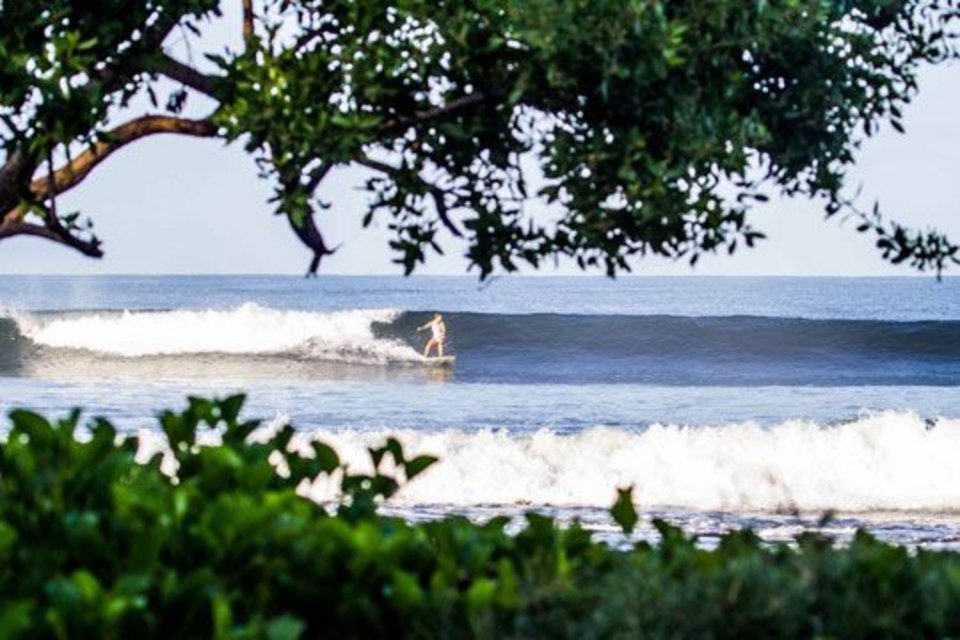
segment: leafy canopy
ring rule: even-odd
[[[860,141],[886,122],[901,130],[901,110],[914,94],[919,65],[953,57],[960,9],[958,0],[708,0],[395,0],[135,0],[6,0],[0,16],[0,236],[35,235],[63,243],[94,257],[102,254],[99,240],[78,213],[57,211],[56,196],[74,187],[115,150],[144,136],[167,133],[240,141],[275,188],[274,206],[313,254],[310,272],[331,252],[314,217],[325,207],[317,191],[336,165],[361,165],[370,169],[365,223],[384,217],[393,233],[392,247],[408,274],[438,246],[441,232],[466,237],[466,256],[482,275],[563,255],[611,274],[630,268],[632,257],[651,253],[694,261],[705,252],[753,245],[763,234],[749,225],[748,214],[769,192],[821,198],[829,215],[853,212],[887,259],[938,270],[958,260],[956,247],[935,231],[914,232],[855,206],[844,194],[844,174]],[[222,19],[221,10],[243,12],[243,47],[209,51],[200,30]],[[167,54],[172,32],[191,45],[193,65]],[[200,118],[186,118],[198,94],[209,111]],[[529,214],[533,197],[545,204],[550,216]]]

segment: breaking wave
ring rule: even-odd
[[[766,428],[748,422],[717,427],[658,425],[639,431],[599,426],[573,435],[559,435],[548,430],[518,437],[504,430],[419,432],[414,430],[373,432],[352,430],[299,432],[291,446],[310,455],[309,443],[319,439],[333,446],[353,472],[370,472],[369,447],[382,444],[388,435],[399,438],[408,454],[433,454],[441,460],[403,488],[389,503],[400,508],[439,506],[454,509],[480,506],[531,507],[610,507],[619,487],[633,485],[636,502],[643,508],[674,508],[743,512],[814,512],[832,510],[848,513],[905,511],[946,513],[960,511],[960,467],[954,460],[960,445],[960,419],[926,420],[910,412],[882,412],[832,427],[797,421]],[[302,491],[318,502],[335,501],[339,494],[339,476],[322,476]],[[157,432],[141,429],[139,459],[144,462],[161,449]],[[282,416],[251,437],[261,439],[288,420]],[[218,436],[207,433],[201,442],[215,445]],[[165,470],[174,471],[172,456],[167,457]]]
[[[273,354],[293,354],[310,358],[373,362],[403,361],[417,359],[417,352],[398,340],[378,338],[374,332],[374,323],[389,323],[400,314],[392,310],[353,310],[326,312],[281,311],[248,303],[231,310],[104,312],[51,316],[13,316],[20,332],[35,344],[51,348],[84,350],[96,353],[120,357],[164,356],[207,353],[268,355]]]
[[[449,313],[447,317],[449,352],[458,355],[456,375],[460,382],[545,383],[566,384],[611,383],[692,386],[840,386],[887,385],[960,386],[960,321],[916,321],[828,320],[742,316],[715,317]],[[428,313],[381,309],[357,309],[321,312],[274,309],[249,303],[227,310],[113,311],[41,313],[0,317],[0,372],[38,360],[30,357],[32,349],[82,352],[122,358],[226,354],[236,360],[264,356],[303,360],[374,364],[418,361],[426,336],[415,329],[430,317]],[[46,359],[67,366],[70,357]]]
[[[960,446],[960,420],[942,419],[935,423],[908,412],[883,412],[837,426],[823,426],[808,422],[787,422],[771,428],[745,423],[716,427],[686,427],[657,424],[640,432],[599,426],[574,435],[559,435],[548,430],[517,437],[506,431],[444,431],[429,433],[410,431],[395,433],[410,453],[438,455],[440,462],[402,489],[393,502],[400,506],[433,505],[536,505],[608,507],[614,501],[615,488],[634,484],[637,503],[645,507],[677,507],[710,510],[759,511],[948,511],[960,510],[960,468],[954,457]],[[323,431],[301,436],[303,442],[318,438],[334,446],[352,469],[369,470],[368,446],[382,443],[389,432]],[[336,498],[336,482],[321,478],[308,492],[315,500],[326,501]]]

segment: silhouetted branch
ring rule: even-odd
[[[206,75],[166,54],[161,54],[157,56],[153,56],[143,59],[143,70],[156,72],[215,99],[217,98],[217,78]]]
[[[12,153],[0,170],[0,212],[6,212],[18,204],[23,194],[21,192],[37,168],[37,161],[26,153],[18,149]]]
[[[462,233],[449,216],[449,212],[445,202],[445,194],[442,189],[418,177],[420,181],[430,194],[435,204],[438,217],[446,228],[456,237],[463,237]],[[389,175],[396,175],[399,170],[389,164],[371,159],[365,158],[357,161],[361,165]]]
[[[415,112],[412,116],[385,121],[380,127],[381,131],[386,132],[394,130],[403,130],[409,127],[441,119],[476,107],[487,101],[487,95],[478,92],[448,101],[445,104],[429,110]]]
[[[43,238],[72,248],[89,257],[99,258],[103,256],[103,252],[100,248],[101,241],[94,236],[89,240],[85,240],[73,235],[60,224],[51,222],[52,216],[45,217],[46,225],[42,225],[24,222],[10,217],[0,225],[0,239],[15,236],[31,236]]]
[[[102,140],[95,142],[84,152],[54,173],[52,186],[50,175],[34,180],[30,185],[30,191],[38,198],[43,198],[52,193],[61,193],[77,185],[100,163],[111,154],[131,142],[147,136],[163,133],[179,134],[200,137],[211,137],[216,135],[217,127],[208,120],[196,120],[166,116],[148,115],[130,121],[102,134]]]
[[[331,249],[327,245],[321,233],[318,228],[312,215],[305,216],[298,222],[293,216],[287,215],[291,227],[297,236],[314,254],[309,265],[306,275],[307,277],[316,276],[318,269],[323,258],[333,254],[339,249],[339,245]]]

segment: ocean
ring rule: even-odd
[[[666,517],[711,546],[724,531],[748,525],[767,540],[785,540],[813,528],[844,542],[861,526],[890,542],[934,548],[960,547],[960,279],[907,278],[559,277],[499,277],[483,283],[469,277],[157,276],[48,277],[7,275],[0,278],[0,412],[24,406],[55,416],[75,406],[112,419],[122,431],[156,440],[158,410],[183,406],[186,395],[249,394],[246,415],[295,425],[303,441],[318,438],[333,444],[354,469],[366,465],[366,448],[396,434],[411,452],[436,454],[442,461],[404,488],[384,509],[414,520],[460,512],[476,519],[537,509],[566,522],[578,519],[602,536],[616,537],[606,510],[619,487],[631,485],[644,518],[637,536],[655,538],[651,517]],[[425,366],[417,355],[427,336],[415,330],[437,311],[443,312],[456,365],[450,369]],[[317,500],[335,500],[332,483],[320,481],[307,491]]]

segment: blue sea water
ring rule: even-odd
[[[841,539],[862,525],[893,541],[953,547],[960,536],[960,341],[960,279],[682,278],[501,277],[482,284],[471,278],[323,277],[312,280],[281,276],[51,277],[0,277],[0,411],[23,405],[54,414],[76,405],[112,418],[123,430],[151,435],[159,408],[180,406],[187,394],[249,393],[248,414],[295,425],[304,437],[332,441],[354,465],[364,465],[365,447],[395,433],[413,450],[438,454],[443,461],[405,489],[390,507],[414,519],[457,511],[478,516],[536,508],[583,519],[601,532],[610,526],[603,510],[620,486],[632,484],[648,514],[666,515],[708,539],[726,528],[749,525],[773,540],[812,526],[824,509],[842,513],[832,526]],[[426,335],[415,330],[436,311],[444,313],[456,365],[450,369],[426,366],[418,356]],[[316,499],[331,499],[333,490],[321,482],[311,489]]]

